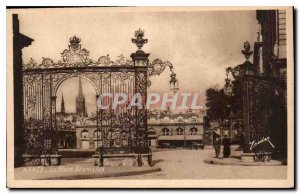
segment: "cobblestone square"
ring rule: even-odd
[[[158,172],[135,176],[131,176],[117,177],[113,179],[287,179],[287,166],[248,166],[226,165],[217,165],[209,164],[204,162],[205,159],[214,157],[214,152],[213,148],[209,147],[203,150],[186,150],[182,149],[166,150],[159,150],[153,154],[153,163],[160,166],[162,170]]]

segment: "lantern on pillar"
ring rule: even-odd
[[[174,92],[174,93],[178,93],[177,92],[179,89],[178,80],[176,79],[176,75],[173,71],[170,76],[171,77],[170,82],[170,90]]]
[[[227,77],[225,80],[224,91],[225,95],[230,97],[231,96],[233,95],[233,91],[232,87],[233,87],[231,83],[231,80]]]

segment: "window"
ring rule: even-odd
[[[169,136],[170,134],[170,130],[166,128],[163,128],[162,131],[162,135],[165,136]]]
[[[193,117],[192,120],[192,122],[197,122],[197,118],[195,117]]]
[[[190,131],[190,135],[196,135],[198,130],[195,128],[191,128]]]
[[[102,139],[101,138],[101,134],[100,130],[95,130],[94,133],[94,138]]]
[[[87,130],[83,130],[81,133],[81,138],[88,138],[89,135]]]
[[[181,128],[177,128],[176,131],[176,135],[183,135],[183,129]]]

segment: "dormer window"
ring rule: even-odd
[[[183,118],[178,118],[178,122],[182,123],[183,122]]]

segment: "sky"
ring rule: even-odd
[[[100,57],[108,54],[113,61],[121,54],[128,58],[137,49],[135,45],[131,43],[134,33],[139,28],[145,29],[145,38],[148,38],[148,42],[142,49],[149,54],[150,63],[157,58],[166,61],[170,61],[173,65],[179,81],[180,92],[191,92],[199,94],[199,105],[205,104],[205,92],[207,88],[216,86],[223,87],[226,74],[225,67],[235,66],[244,62],[244,57],[241,53],[244,41],[249,40],[253,49],[253,44],[256,40],[258,28],[255,11],[164,11],[160,12],[154,11],[126,11],[126,8],[116,8],[112,11],[107,8],[103,9],[60,9],[60,11],[47,9],[40,11],[26,11],[19,13],[20,31],[24,34],[34,39],[32,45],[23,50],[23,59],[25,63],[31,58],[35,59],[39,64],[44,56],[57,61],[61,59],[60,53],[68,47],[69,39],[73,34],[81,38],[81,46],[90,52],[90,58],[96,60]],[[71,112],[75,110],[75,98],[78,91],[78,78],[73,78],[64,82],[57,91],[57,107],[60,111],[61,94],[64,93],[66,110]],[[169,72],[167,68],[160,76],[150,78],[152,84],[148,91],[161,93],[169,90]],[[87,101],[88,112],[92,112],[95,106],[94,96],[95,92],[93,88],[87,81],[83,80],[83,88]]]

